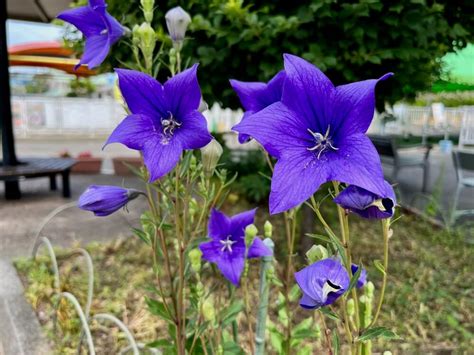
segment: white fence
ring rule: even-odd
[[[15,131],[18,137],[29,137],[37,135],[49,135],[64,134],[88,136],[92,137],[108,135],[127,114],[120,103],[110,98],[104,99],[80,98],[67,98],[32,96],[12,96],[12,103]],[[443,134],[458,135],[460,130],[463,119],[474,120],[474,106],[468,106],[453,108],[445,108],[441,105],[435,104],[431,107],[415,107],[402,104],[394,105],[394,114],[396,120],[383,125],[378,117],[375,120],[369,132],[387,133],[405,135],[415,135],[424,137]],[[204,114],[211,132],[229,132],[233,126],[241,120],[244,111],[224,108],[215,103]]]

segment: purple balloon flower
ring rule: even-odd
[[[79,62],[75,67],[75,71],[81,64],[87,64],[90,69],[99,66],[106,58],[112,45],[118,41],[125,31],[121,24],[106,11],[107,5],[104,0],[89,0],[89,5],[64,11],[56,17],[73,25],[82,32],[85,38],[85,46],[83,56]]]
[[[394,209],[396,205],[396,200],[395,193],[391,185],[385,181],[383,193],[379,195],[353,185],[348,186],[333,200],[344,208],[365,218],[372,219],[383,219],[392,217],[394,213]]]
[[[339,261],[332,258],[327,258],[314,263],[295,273],[295,278],[304,295],[300,300],[300,306],[304,308],[311,309],[319,308],[333,303],[347,290],[350,280],[346,270]]]
[[[114,130],[106,143],[121,143],[131,149],[142,151],[145,164],[150,174],[149,181],[151,182],[162,177],[173,169],[180,159],[183,150],[204,148],[213,138],[208,131],[206,119],[198,110],[201,98],[201,94],[196,73],[198,64],[171,78],[163,85],[149,75],[133,70],[116,69],[119,79],[119,85],[123,96],[132,114],[126,117]]]
[[[366,269],[362,268],[361,272],[357,281],[356,287],[359,288],[363,287],[367,282],[367,273]],[[358,270],[359,266],[355,264],[353,264],[351,266],[351,270],[353,276]]]
[[[244,268],[245,262],[246,247],[245,242],[245,228],[249,225],[253,223],[255,215],[256,209],[248,211],[229,217],[214,208],[209,219],[208,232],[211,241],[202,243],[199,246],[204,259],[217,265],[222,274],[235,286],[239,285],[240,278]],[[261,239],[256,237],[247,252],[247,258],[255,258],[272,255],[272,251],[264,245]]]
[[[107,216],[111,214],[127,204],[130,201],[138,197],[141,192],[131,189],[127,189],[115,186],[99,185],[91,185],[83,192],[78,201],[78,207],[84,210],[91,211],[97,216]]]
[[[305,201],[318,190],[321,184],[330,181],[337,181],[359,186],[379,195],[384,192],[383,175],[379,155],[370,140],[365,134],[374,115],[375,101],[374,89],[377,83],[392,75],[387,74],[377,80],[368,80],[335,87],[327,77],[317,68],[308,62],[296,56],[284,54],[285,77],[281,102],[277,102],[252,115],[233,128],[240,133],[248,134],[258,141],[267,151],[278,159],[273,175],[270,198],[270,212],[273,214],[285,211]]]
[[[285,72],[282,70],[273,77],[268,83],[256,82],[245,82],[234,80],[230,80],[230,84],[239,97],[242,105],[246,111],[243,116],[242,121],[246,119],[253,114],[280,100],[282,96],[283,83],[285,78]],[[247,142],[251,137],[248,135],[243,133],[239,133],[239,141],[241,144]]]

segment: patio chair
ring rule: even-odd
[[[465,188],[474,188],[474,150],[460,150],[458,149],[453,151],[453,159],[456,172],[457,181],[457,185],[453,203],[451,218],[451,224],[454,223],[457,218],[462,215],[469,214],[474,214],[474,209],[460,210],[457,209],[461,192]]]
[[[393,169],[390,181],[393,183],[397,182],[398,173],[402,168],[413,167],[419,167],[423,169],[423,175],[422,192],[426,192],[429,179],[429,156],[432,146],[427,144],[419,144],[408,146],[401,148],[397,147],[396,141],[396,137],[377,135],[369,135],[369,137],[373,143],[379,154],[383,165],[390,165]],[[403,151],[412,150],[414,149],[418,150],[418,154],[404,154]]]
[[[465,109],[461,125],[459,140],[459,149],[463,149],[469,146],[474,146],[474,114]]]

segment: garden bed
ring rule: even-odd
[[[449,234],[414,215],[405,215],[395,224],[390,249],[389,281],[384,308],[379,323],[397,332],[401,340],[385,343],[380,340],[374,344],[375,350],[390,350],[395,354],[420,353],[460,353],[474,346],[474,302],[472,297],[474,278],[471,266],[465,261],[474,259],[474,250],[457,234]],[[94,299],[91,314],[109,312],[122,319],[139,341],[147,343],[160,338],[167,328],[164,322],[148,313],[144,299],[148,292],[145,285],[151,281],[149,249],[139,240],[132,237],[107,244],[87,246],[94,260],[96,278]],[[40,266],[30,260],[19,260],[16,265],[25,286],[27,299],[32,305],[55,350],[59,354],[75,353],[80,326],[73,312],[68,307],[60,307],[59,318],[61,336],[55,336],[53,329],[51,300],[53,296],[53,278],[47,267],[47,259],[40,259]],[[357,239],[355,254],[368,269],[369,277],[376,285],[377,290],[381,280],[380,273],[367,261],[381,258],[381,247],[379,225],[355,217],[351,219],[352,238]],[[80,301],[85,301],[87,277],[79,258],[65,259],[66,252],[59,252],[64,291],[68,290],[77,295]],[[97,324],[93,328],[98,354],[116,354],[119,345],[123,347],[126,342],[117,328],[109,332]],[[277,239],[283,237],[278,232],[282,227],[278,215],[270,218],[275,227],[276,254],[284,254],[283,243]],[[256,224],[261,225],[268,216],[261,207]],[[270,318],[276,318],[276,298],[270,304]],[[297,317],[302,319],[316,312],[299,311]],[[227,210],[241,210],[247,206],[231,206]],[[325,213],[331,218],[337,219],[334,213]],[[318,225],[317,232],[322,233]],[[319,339],[318,344],[325,340]],[[315,348],[320,351],[319,345]]]

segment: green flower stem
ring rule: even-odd
[[[331,344],[330,331],[326,324],[325,317],[324,319],[324,314],[319,309],[319,313],[323,327],[323,329],[327,345],[329,355],[333,355],[333,352]]]
[[[235,318],[232,322],[232,329],[233,339],[236,344],[238,344],[238,326],[237,321]],[[229,293],[230,302],[232,303],[233,299],[234,299],[235,289],[233,286],[230,282],[227,282],[228,289]]]
[[[389,237],[390,225],[390,219],[383,219],[382,224],[384,244],[384,259],[383,264],[384,270],[382,284],[381,291],[378,303],[374,317],[372,321],[367,328],[369,328],[375,324],[379,316],[382,306],[384,298],[388,275],[389,255],[389,241],[390,235]]]
[[[262,257],[261,262],[260,276],[259,295],[259,301],[256,334],[255,338],[256,348],[255,355],[263,355],[265,351],[265,334],[267,317],[268,309],[268,304],[270,284],[268,278],[268,270],[272,267],[273,255]],[[268,238],[263,242],[273,250],[274,244],[271,239]]]

